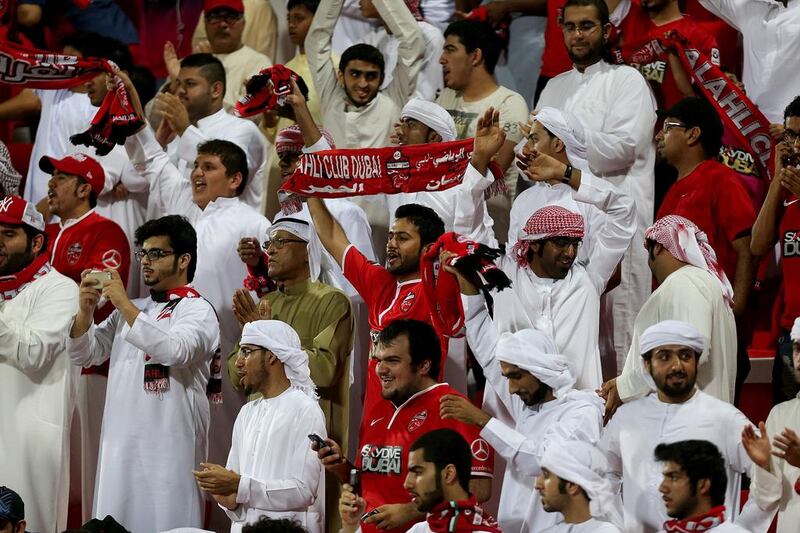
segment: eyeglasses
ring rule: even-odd
[[[137,260],[141,262],[146,257],[151,263],[159,260],[170,255],[174,255],[174,251],[170,250],[164,250],[156,248],[154,248],[147,250],[139,250],[134,254]]]
[[[215,24],[216,25],[224,22],[229,25],[231,25],[237,22],[243,18],[243,14],[229,11],[224,11],[220,12],[214,12],[206,15],[206,21],[211,24]]]
[[[269,249],[271,245],[273,249],[278,250],[284,248],[285,245],[289,243],[300,243],[307,244],[306,241],[301,240],[297,239],[279,238],[275,238],[270,240],[264,241],[262,245],[264,250]]]
[[[264,348],[250,349],[251,348],[240,347],[239,350],[239,356],[244,357],[242,358],[246,359],[251,355],[256,352],[262,351],[266,351],[266,349]]]
[[[566,249],[571,246],[573,246],[577,249],[582,243],[582,239],[578,238],[557,237],[550,239],[550,242],[556,247],[560,249]]]
[[[669,131],[674,128],[682,128],[687,129],[690,127],[684,123],[678,122],[671,122],[665,121],[662,126],[661,132],[665,134]]]
[[[567,23],[562,25],[562,29],[565,34],[575,34],[579,33],[585,35],[592,33],[596,29],[600,27],[600,24],[594,22],[588,21],[584,21],[577,24],[571,23]]]

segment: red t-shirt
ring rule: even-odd
[[[544,47],[540,72],[541,75],[552,78],[571,69],[573,65],[567,51],[561,26],[563,21],[563,11],[567,0],[549,0],[547,3],[547,17],[544,35]]]
[[[687,176],[673,184],[667,193],[657,215],[659,219],[669,214],[680,215],[692,221],[708,236],[709,242],[716,253],[718,262],[730,280],[734,279],[737,257],[732,245],[733,240],[750,234],[756,215],[752,203],[737,174],[729,168],[713,160],[706,160]]]
[[[109,268],[115,268],[119,273],[124,285],[127,285],[130,266],[130,246],[126,235],[117,223],[98,214],[94,211],[90,211],[76,222],[62,229],[58,223],[48,224],[46,228],[52,265],[57,271],[80,284],[82,271],[87,269],[102,270]],[[113,311],[113,306],[109,303],[95,312],[95,321],[99,323]]]
[[[445,383],[439,383],[414,395],[399,407],[386,400],[381,400],[365,412],[359,443],[359,453],[356,459],[356,466],[361,472],[362,494],[367,503],[367,512],[384,504],[411,502],[411,496],[402,486],[406,477],[409,447],[421,436],[433,430],[445,428],[456,430],[470,444],[473,456],[472,476],[492,477],[494,452],[487,442],[481,438],[479,427],[448,419],[440,419],[440,397],[450,394],[464,397]],[[361,523],[363,533],[396,533],[405,532],[412,524],[391,530],[379,530],[373,525]]]
[[[635,51],[652,40],[661,37],[669,31],[676,30],[679,34],[688,39],[693,46],[706,55],[715,65],[719,65],[719,51],[716,41],[706,30],[703,26],[688,16],[661,26],[656,26],[638,4],[632,3],[629,14],[623,21],[620,28],[621,35],[620,39],[623,56],[627,58]],[[667,109],[685,97],[678,88],[668,60],[667,54],[663,53],[653,62],[643,65],[632,65],[639,69],[645,78],[650,84],[656,98],[659,109]]]
[[[781,269],[783,274],[784,300],[784,306],[780,321],[782,327],[790,331],[796,318],[800,317],[800,202],[794,197],[792,200],[784,201],[784,205],[789,204],[785,209],[779,225],[779,238],[781,253]]]
[[[396,278],[383,267],[371,262],[351,244],[344,253],[343,273],[366,303],[369,311],[369,323],[371,330],[372,349],[374,349],[380,332],[386,325],[396,319],[414,319],[432,324],[431,311],[420,280],[410,280],[398,283]],[[381,399],[381,385],[376,373],[377,362],[371,358],[368,365],[364,405],[366,412],[373,403]],[[440,369],[444,369],[447,353],[447,338],[440,335],[442,354]]]

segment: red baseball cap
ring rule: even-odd
[[[44,231],[45,227],[45,223],[43,217],[35,207],[34,204],[28,202],[18,196],[6,196],[0,200],[0,224],[18,225],[23,224],[27,225],[39,231]]]
[[[105,175],[102,166],[93,158],[85,154],[79,153],[74,153],[66,156],[60,160],[49,156],[43,156],[39,161],[39,168],[48,174],[52,174],[57,170],[63,173],[78,176],[86,180],[91,186],[91,188],[95,195],[99,195],[103,190],[105,183]]]
[[[244,13],[244,6],[242,0],[204,0],[203,9],[206,13],[216,9],[225,8],[238,13]]]

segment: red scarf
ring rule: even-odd
[[[436,533],[464,533],[478,531],[482,531],[501,533],[501,529],[493,517],[484,511],[478,504],[475,496],[470,495],[469,500],[443,502],[434,508],[427,516],[426,520],[431,530]]]
[[[235,104],[236,115],[240,117],[247,117],[261,113],[268,110],[272,110],[285,105],[285,98],[292,93],[292,79],[301,86],[305,86],[305,81],[297,74],[280,63],[261,70],[258,74],[249,78],[245,83],[246,93]]]
[[[201,296],[195,289],[189,286],[184,286],[166,291],[151,291],[151,297],[155,302],[166,303],[156,316],[155,320],[158,321],[170,318],[175,308],[183,298],[200,298]],[[169,376],[169,366],[156,363],[149,363],[151,356],[145,353],[144,384],[144,390],[149,394],[154,394],[160,397],[163,393],[168,392],[170,387]],[[214,392],[210,392],[211,383],[217,376],[221,379],[221,373],[213,371],[207,387],[207,393],[210,397]],[[212,364],[213,370],[215,363],[221,363],[217,359],[221,354],[218,346]],[[219,392],[221,396],[221,386]]]
[[[483,291],[491,310],[491,298],[487,292],[492,289],[502,290],[511,286],[511,282],[504,272],[495,265],[494,260],[501,256],[502,251],[476,242],[455,233],[451,232],[442,235],[424,255],[421,260],[421,275],[423,288],[431,308],[431,317],[433,325],[439,333],[451,337],[457,334],[464,324],[462,307],[459,295],[459,285],[455,276],[441,269],[439,262],[439,256],[442,250],[455,253],[457,257],[451,263],[464,276]]]
[[[613,50],[612,55],[617,63],[647,64],[653,61],[667,49],[674,50],[692,81],[716,110],[726,129],[730,131],[740,144],[753,153],[760,176],[771,176],[773,141],[769,132],[769,122],[751,100],[704,54],[692,46],[688,40],[673,29],[661,38],[648,41],[625,58],[619,48]]]
[[[86,83],[102,72],[113,72],[113,64],[105,59],[91,58],[80,59],[76,56],[54,53],[31,48],[27,48],[8,42],[0,43],[0,82],[32,88],[47,89],[61,89],[74,87]],[[116,144],[123,144],[126,138],[141,127],[142,121],[135,114],[127,93],[121,80],[117,78],[115,82],[115,90],[108,92],[92,121],[88,131],[69,137],[72,143],[95,147],[98,155],[107,155]]]
[[[4,301],[11,300],[24,290],[28,285],[49,272],[52,268],[49,262],[49,256],[46,254],[40,254],[27,266],[18,272],[5,276],[0,276],[0,295]]]
[[[663,526],[666,533],[682,533],[701,532],[709,530],[719,525],[725,521],[725,506],[721,505],[711,509],[710,511],[702,515],[681,520],[676,519],[666,521]]]
[[[84,132],[70,136],[70,141],[75,145],[81,144],[95,147],[97,155],[106,155],[117,145],[123,145],[127,137],[140,129],[143,123],[136,113],[131,103],[123,82],[119,77],[115,77],[115,89],[107,93],[91,123],[89,129]]]
[[[440,191],[449,189],[460,184],[472,153],[473,138],[448,142],[394,147],[327,150],[302,155],[295,171],[282,185],[279,194],[281,204],[285,206],[292,192],[305,197],[336,198],[365,195]]]

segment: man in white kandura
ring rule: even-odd
[[[302,350],[299,336],[288,324],[274,320],[260,320],[245,324],[243,330],[237,364],[242,385],[261,393],[262,398],[245,404],[235,422],[230,452],[226,467],[204,462],[201,470],[193,472],[201,489],[212,496],[232,520],[231,533],[239,533],[245,525],[257,521],[260,516],[295,519],[312,533],[321,533],[324,528],[325,479],[322,466],[310,446],[309,435],[316,434],[322,439],[326,438],[324,414],[318,404],[315,386],[310,377],[307,353]]]
[[[191,474],[192,467],[206,459],[209,424],[209,402],[206,395],[212,359],[219,348],[219,324],[213,307],[190,285],[196,265],[197,241],[195,230],[185,218],[173,215],[149,221],[136,230],[135,239],[145,284],[151,288],[151,297],[129,300],[117,272],[108,268],[104,273],[109,276],[98,289],[88,270],[82,273],[78,312],[72,324],[67,342],[69,356],[73,363],[82,366],[98,365],[110,359],[106,401],[101,431],[93,517],[110,515],[132,531],[163,531],[181,526],[202,527],[204,502]],[[95,327],[92,316],[102,295],[116,308],[107,319]]]
[[[576,440],[554,442],[545,452],[541,460],[541,472],[536,481],[536,489],[539,493],[544,510],[557,516],[564,517],[557,524],[541,531],[543,533],[621,533],[622,518],[616,507],[616,495],[609,480],[605,477],[607,470],[607,463],[601,452],[592,444]]]
[[[725,502],[727,519],[758,531],[763,526],[765,531],[770,519],[749,499],[740,513],[741,476],[752,464],[740,440],[741,431],[751,423],[738,409],[697,389],[696,384],[700,357],[707,343],[696,328],[686,322],[664,321],[647,328],[639,339],[641,362],[657,391],[642,398],[622,405],[604,429],[599,446],[607,457],[611,473],[621,477],[624,489],[623,502],[626,533],[650,533],[658,531],[668,518],[659,491],[663,471],[652,454],[658,444],[693,439],[707,440],[717,446],[725,460],[728,481]]]
[[[26,516],[28,526],[32,531],[53,532],[66,528],[69,490],[69,446],[70,420],[75,400],[74,393],[78,380],[78,372],[69,363],[64,353],[63,344],[75,306],[77,287],[74,282],[56,271],[50,264],[43,218],[33,205],[16,196],[0,198],[0,407],[0,475],[0,483],[13,487],[28,504]]]

